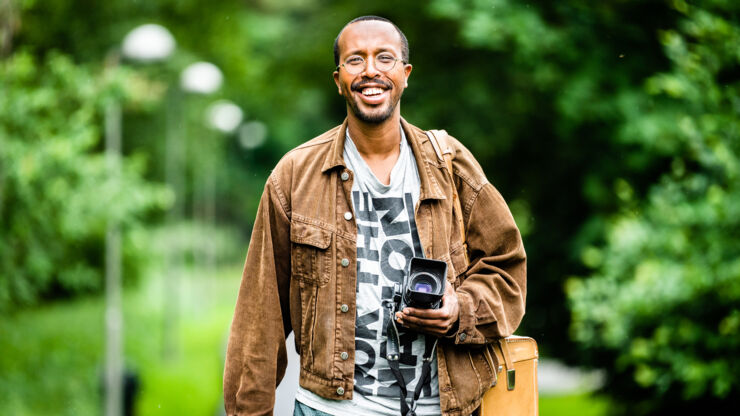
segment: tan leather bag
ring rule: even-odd
[[[506,416],[510,415],[519,416],[538,415],[538,400],[537,373],[538,351],[536,342],[533,338],[518,336],[509,336],[487,346],[494,349],[498,363],[505,363],[497,367],[495,385],[484,394],[480,408],[480,416]]]
[[[538,351],[536,342],[533,338],[512,335],[485,346],[487,358],[492,367],[496,367],[494,382],[493,386],[484,394],[478,414],[482,416],[538,416],[538,389],[537,373]],[[452,161],[453,152],[447,143],[447,133],[443,130],[431,130],[426,132],[439,159],[445,161],[449,172],[453,175]],[[466,263],[468,263],[467,250],[461,207],[456,188],[453,185],[453,202],[461,232],[461,236],[465,249]],[[493,351],[495,361],[491,355]]]

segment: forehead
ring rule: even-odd
[[[344,28],[338,42],[340,57],[349,54],[368,51],[373,52],[381,49],[394,51],[396,54],[400,55],[402,51],[402,41],[400,35],[393,25],[387,22],[370,20],[371,21],[361,21],[353,23]]]

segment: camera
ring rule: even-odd
[[[415,257],[409,262],[407,275],[403,285],[396,285],[394,300],[398,310],[403,310],[406,306],[421,309],[437,309],[441,306],[441,302],[445,289],[447,269],[446,262],[438,260]]]

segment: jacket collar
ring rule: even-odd
[[[420,200],[431,199],[447,199],[439,186],[440,164],[435,153],[426,148],[431,146],[423,146],[429,140],[425,132],[417,127],[410,124],[405,119],[401,118],[401,126],[410,145],[415,158],[420,179]],[[330,170],[339,166],[347,168],[343,158],[344,144],[348,122],[347,117],[343,122],[339,127],[334,129],[335,135],[332,139],[330,147],[322,167],[322,174]]]

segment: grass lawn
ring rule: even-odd
[[[607,414],[608,406],[608,400],[588,393],[577,393],[577,394],[541,396],[539,406],[541,416],[569,415],[580,416],[603,416]]]
[[[214,415],[220,407],[223,350],[241,273],[239,267],[220,271],[219,276],[195,276],[193,272],[180,275],[178,296],[165,292],[162,277],[153,276],[135,289],[124,293],[125,355],[127,367],[137,372],[140,380],[140,390],[136,405],[137,415]],[[104,340],[104,299],[97,297],[65,302],[57,302],[4,317],[0,322],[0,415],[98,415],[103,413],[99,379],[102,375]],[[163,352],[164,303],[167,298],[171,301],[174,295],[178,307],[171,344],[176,347],[167,353]]]
[[[100,374],[103,343],[102,303],[95,299],[86,299],[68,303],[58,303],[4,317],[0,322],[0,415],[81,415],[100,414],[98,397],[98,378]]]

